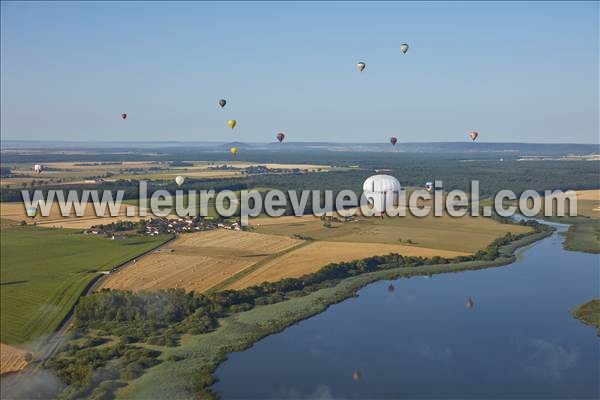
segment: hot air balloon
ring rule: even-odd
[[[397,142],[397,138],[395,137],[391,137],[390,139],[390,143],[395,146]]]
[[[183,176],[177,176],[175,179],[176,184],[179,186],[180,186],[184,183],[185,179]]]
[[[404,43],[400,45],[400,49],[403,54],[406,54],[409,48],[409,45],[405,43]]]
[[[473,131],[470,133],[470,139],[471,137],[472,141],[475,141],[476,140],[479,134],[477,133],[479,132]]]
[[[355,370],[353,373],[352,377],[354,381],[359,381],[361,377],[361,374],[359,370]]]
[[[277,140],[281,143],[284,139],[285,138],[285,134],[282,132],[281,132],[276,135]]]
[[[395,291],[395,286],[394,288],[393,284],[390,284],[388,287],[388,292],[390,292],[390,293]]]
[[[469,297],[465,305],[467,307],[465,308],[472,309],[474,307],[474,303],[473,299]]]
[[[231,129],[234,129],[235,125],[236,127],[237,121],[233,119],[229,120],[228,119],[228,124]]]
[[[239,150],[238,149],[237,147],[231,147],[230,150],[231,154],[236,155],[237,155]]]
[[[429,193],[433,188],[433,183],[431,182],[426,182],[425,184],[425,188]]]
[[[356,66],[357,66],[358,71],[361,72],[365,69],[366,65],[364,62],[358,62]]]
[[[220,99],[218,103],[219,103],[220,107],[223,108],[226,104],[226,100],[224,99]]]
[[[34,172],[38,173],[39,175],[42,172],[44,168],[43,165],[39,164],[35,164],[34,167]]]
[[[122,113],[121,116],[121,117],[124,121],[127,117],[127,114],[126,113]]]

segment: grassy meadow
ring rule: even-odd
[[[29,226],[11,226],[3,222],[0,232],[1,238],[1,265],[0,269],[1,285],[1,342],[12,344],[24,344],[29,343],[55,330],[73,306],[84,289],[97,274],[97,271],[108,270],[166,241],[169,237],[133,237],[129,239],[113,241],[107,238],[82,235],[80,231],[64,229],[51,229]]]

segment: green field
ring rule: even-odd
[[[600,220],[583,218],[579,217],[574,222],[572,218],[569,222],[573,222],[566,234],[565,249],[573,251],[578,251],[597,254],[600,254]]]
[[[0,264],[1,304],[1,342],[12,344],[27,344],[55,330],[74,304],[88,283],[97,275],[97,270],[108,270],[157,246],[167,240],[171,236],[155,237],[134,237],[127,239],[113,241],[107,238],[83,235],[76,230],[58,229],[50,229],[28,226],[19,227],[3,225],[0,230],[1,240]]]
[[[569,224],[569,230],[562,234],[565,236],[564,248],[571,251],[576,251],[596,254],[600,254],[600,219],[596,218],[591,218],[579,216],[577,217],[546,217],[543,219],[553,222],[565,224]]]

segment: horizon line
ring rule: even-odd
[[[22,142],[25,143],[63,143],[67,144],[88,143],[121,143],[125,144],[146,143],[159,143],[186,144],[190,143],[223,144],[237,143],[246,144],[274,144],[284,146],[287,144],[334,144],[357,145],[379,145],[384,144],[389,145],[389,143],[384,141],[380,142],[349,142],[327,141],[288,141],[281,143],[274,141],[261,142],[257,141],[222,141],[200,140],[75,140],[77,141],[62,139],[58,140],[38,139],[0,139],[0,143]],[[500,142],[477,141],[474,145],[481,144],[522,144],[533,145],[537,144],[546,145],[593,145],[600,146],[600,143],[568,142],[518,142],[514,141]],[[463,140],[461,141],[431,141],[399,142],[396,144],[459,144],[461,143],[470,144],[474,142]]]

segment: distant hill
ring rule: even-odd
[[[232,147],[236,147],[240,149],[249,149],[253,147],[255,147],[251,145],[243,142],[229,142],[231,143],[226,143],[219,146],[217,146],[221,149],[228,150]]]
[[[512,158],[524,156],[556,156],[600,154],[600,144],[579,144],[507,143],[475,142],[466,141],[458,142],[426,142],[398,143],[394,146],[388,143],[354,143],[332,142],[287,142],[279,143],[275,141],[268,143],[230,142],[188,142],[184,141],[142,142],[125,141],[121,142],[87,142],[17,141],[5,140],[0,143],[4,154],[12,153],[18,150],[32,150],[32,153],[39,152],[53,152],[78,150],[84,152],[103,152],[126,151],[137,152],[141,150],[149,151],[154,150],[158,152],[167,151],[171,152],[180,150],[191,151],[195,150],[213,152],[227,151],[234,146],[246,152],[256,151],[299,152],[376,152],[470,154],[494,153],[501,157],[505,156]]]

